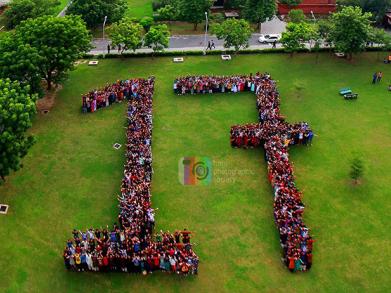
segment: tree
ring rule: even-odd
[[[369,38],[368,41],[369,42],[376,44],[380,47],[384,49],[385,50],[389,50],[387,49],[391,48],[391,37],[387,32],[382,29],[376,28],[371,28],[371,29],[368,35]]]
[[[10,171],[16,171],[22,166],[20,160],[26,155],[28,150],[34,144],[34,138],[31,136],[26,136],[26,130],[32,126],[32,119],[36,111],[35,103],[37,96],[29,93],[30,91],[28,86],[23,86],[17,81],[12,81],[9,79],[0,79],[0,164],[0,178],[5,182],[5,177],[9,175]]]
[[[167,5],[159,9],[158,10],[157,12],[159,15],[160,20],[166,20],[170,21],[175,19],[176,15],[176,11],[174,7],[171,5]]]
[[[379,24],[383,23],[385,14],[391,7],[391,0],[338,0],[337,3],[341,6],[353,6],[360,7],[364,12],[368,12],[372,13],[372,17],[371,20],[372,20]]]
[[[296,52],[301,49],[305,48],[305,43],[311,40],[315,37],[316,32],[314,27],[310,24],[303,22],[301,23],[288,23],[286,27],[286,32],[282,33],[281,43],[282,43],[286,51],[291,53],[291,57],[295,51]]]
[[[107,23],[113,23],[118,21],[122,19],[127,9],[127,2],[124,0],[112,0],[108,1],[102,0],[73,0],[67,10],[67,14],[80,15],[86,23],[88,27],[92,28],[104,23],[103,22],[106,15],[107,17]]]
[[[140,25],[144,28],[145,32],[148,32],[150,28],[154,22],[153,18],[151,17],[146,16],[142,18],[139,23],[140,23]]]
[[[11,29],[16,27],[21,21],[45,15],[50,15],[54,13],[55,9],[61,2],[57,0],[13,0],[5,11],[4,13],[6,20],[7,26]]]
[[[364,169],[363,166],[362,160],[358,158],[355,158],[352,163],[351,167],[350,176],[356,185],[357,184],[359,183],[359,179],[362,178]]]
[[[303,10],[299,9],[293,9],[289,11],[288,16],[290,22],[297,23],[304,22],[306,20],[306,16],[304,14]]]
[[[249,23],[243,19],[240,20],[232,18],[225,21],[221,24],[215,24],[212,26],[212,30],[216,35],[218,39],[224,39],[224,47],[226,48],[235,47],[235,54],[242,48],[247,48],[249,45],[248,41],[251,36],[251,29]]]
[[[29,44],[24,43],[22,39],[17,37],[14,32],[7,32],[2,34],[0,41],[0,78],[7,78],[18,81],[25,85],[30,85],[30,88],[33,93],[41,93],[41,85],[40,87],[41,77],[39,66],[40,62],[42,62],[42,58],[39,54],[38,51]]]
[[[262,23],[268,20],[272,19],[276,12],[276,1],[274,0],[246,0],[244,6],[242,10],[242,13],[245,19],[246,19],[252,23],[257,23],[258,25],[258,29],[260,29]]]
[[[363,51],[369,38],[369,34],[371,29],[370,21],[371,15],[370,13],[363,13],[359,7],[352,7],[345,7],[339,12],[332,14],[331,19],[332,24],[330,36],[337,51],[345,53],[350,61],[352,59],[353,53],[357,53]]]
[[[208,12],[214,1],[212,0],[179,0],[177,9],[178,11],[179,16],[184,20],[194,24],[194,30],[198,30],[197,29],[198,24],[202,22],[205,18],[205,12]]]
[[[16,36],[35,49],[41,57],[38,67],[39,66],[41,77],[45,79],[47,83],[47,89],[50,90],[53,82],[58,84],[66,75],[67,71],[73,69],[75,61],[83,56],[91,47],[90,43],[91,38],[84,22],[77,16],[66,16],[61,18],[52,16],[44,16],[34,19],[30,19],[21,23],[16,30]]]
[[[317,21],[317,28],[320,38],[327,42],[327,43],[331,43],[331,39],[330,35],[332,28],[332,24],[329,19],[319,19],[321,20]]]
[[[238,8],[242,8],[243,6],[243,0],[228,0],[224,1],[224,8],[227,9]]]
[[[376,28],[372,28],[369,34],[369,37],[368,42],[370,42],[372,44],[376,44],[383,50],[390,50],[391,48],[391,36],[386,32],[382,29]],[[377,51],[377,60],[379,60],[379,51]]]
[[[162,51],[169,46],[169,38],[170,34],[167,25],[163,24],[161,25],[152,26],[148,33],[145,35],[144,40],[144,45],[152,48],[154,52]]]
[[[109,31],[113,46],[122,46],[121,55],[125,50],[130,49],[135,50],[141,47],[142,41],[142,29],[143,29],[141,25],[126,18],[119,22],[112,25]]]

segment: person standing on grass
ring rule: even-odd
[[[373,84],[375,84],[377,80],[378,73],[376,71],[373,75],[372,85]]]
[[[80,273],[81,269],[81,262],[80,255],[79,253],[75,253],[74,255],[77,272],[78,270]]]
[[[84,271],[88,269],[87,261],[87,257],[85,253],[83,253],[80,255],[81,265],[81,270]]]
[[[111,50],[110,45],[109,43],[107,46],[107,51],[109,55],[110,53],[110,48]]]
[[[70,259],[70,255],[68,254],[68,250],[66,249],[65,248],[63,256],[64,260],[65,267],[69,270],[70,268],[71,270]]]
[[[288,257],[289,262],[288,267],[288,269],[292,272],[294,271],[295,265],[295,259],[292,257]]]
[[[380,70],[380,72],[378,72],[377,77],[377,81],[379,84],[382,78],[383,74]]]
[[[89,271],[93,271],[93,263],[92,259],[91,254],[87,252],[86,255],[86,263]]]

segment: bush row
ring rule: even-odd
[[[202,56],[204,52],[199,50],[187,51],[179,51],[166,51],[153,53],[151,52],[125,53],[121,55],[119,54],[98,54],[100,55],[86,54],[84,57],[88,59],[119,58],[147,57],[158,56]],[[284,48],[277,48],[273,49],[252,49],[242,50],[237,53],[238,55],[255,54],[274,54],[278,53],[289,54]],[[215,50],[211,51],[208,51],[207,55],[214,55],[229,54],[234,55],[236,51],[230,50]],[[368,47],[366,51],[384,51],[382,48],[376,47]],[[300,53],[317,53],[308,49],[302,49],[297,52]],[[317,51],[320,52],[330,52],[330,48],[322,48]]]

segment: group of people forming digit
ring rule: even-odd
[[[82,96],[82,113],[90,112],[94,112],[101,108],[107,107],[114,103],[122,102],[131,98],[132,97],[134,98],[137,93],[138,80],[127,80],[123,81],[118,81],[113,84],[107,84],[104,88],[100,89],[95,89],[83,95]]]
[[[305,271],[310,269],[312,265],[312,247],[314,241],[310,235],[309,230],[303,222],[304,205],[301,200],[301,193],[295,185],[292,165],[289,161],[288,146],[295,144],[310,144],[314,135],[307,123],[303,122],[293,125],[286,123],[280,112],[280,100],[275,81],[271,79],[269,73],[261,74],[259,72],[254,75],[244,76],[225,76],[221,77],[211,76],[189,76],[176,79],[173,88],[178,95],[188,94],[236,92],[249,91],[256,94],[260,123],[249,124],[242,126],[232,126],[231,131],[231,146],[236,147],[255,147],[263,144],[265,151],[265,157],[268,168],[268,177],[273,188],[274,200],[274,218],[280,234],[280,242],[282,249],[283,261],[290,271]]]
[[[128,99],[127,115],[126,144],[126,159],[120,193],[117,197],[119,202],[118,222],[113,224],[112,228],[98,229],[88,229],[84,231],[73,229],[73,237],[67,241],[63,256],[66,268],[75,271],[111,271],[130,272],[147,274],[156,271],[162,271],[185,275],[198,273],[198,256],[194,253],[190,239],[191,232],[185,229],[174,233],[160,231],[154,234],[155,212],[151,205],[152,157],[151,143],[152,133],[152,99],[154,88],[154,78],[148,79],[136,79],[120,81],[101,90],[94,91],[87,95],[89,102],[108,99],[117,102]],[[83,108],[85,99],[86,94],[83,98]]]

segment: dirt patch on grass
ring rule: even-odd
[[[37,110],[39,112],[46,114],[51,110],[55,103],[55,99],[58,92],[58,91],[62,89],[62,85],[57,85],[56,87],[49,91],[46,91],[44,97],[40,99],[36,102]]]

